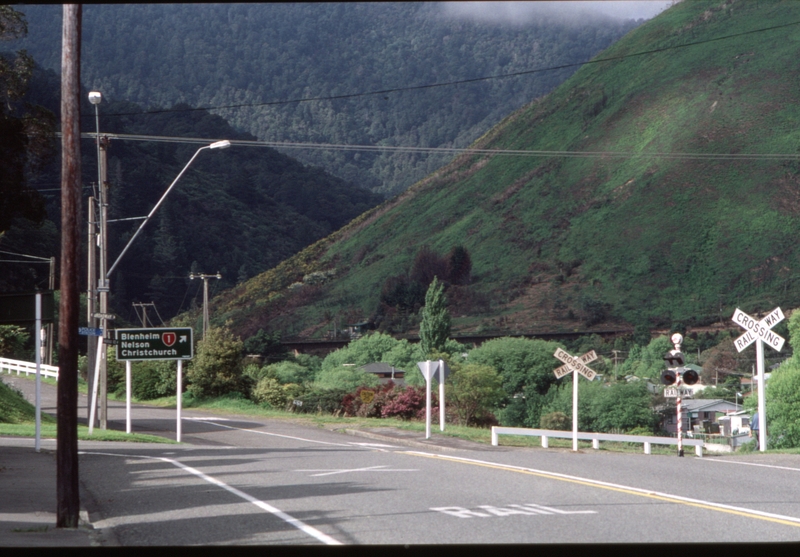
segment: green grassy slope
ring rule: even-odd
[[[0,381],[0,423],[6,423],[11,424],[31,422],[35,419],[35,407],[29,403],[20,395],[2,381]]]
[[[736,306],[752,312],[800,303],[800,251],[794,237],[800,223],[800,181],[798,96],[800,25],[783,26],[800,20],[800,3],[792,1],[682,2],[634,31],[597,57],[611,61],[586,65],[551,95],[512,114],[473,146],[488,149],[541,150],[629,154],[578,157],[468,154],[299,255],[215,300],[216,320],[228,319],[245,336],[260,326],[306,336],[320,333],[335,315],[351,320],[374,314],[385,278],[407,271],[421,244],[443,253],[460,243],[470,251],[473,265],[473,291],[491,300],[480,316],[466,310],[454,320],[455,329],[474,330],[478,323],[501,332],[578,327],[587,323],[621,323],[667,326],[673,323],[702,324],[729,317]],[[332,269],[336,276],[320,287],[285,289],[310,271]],[[776,159],[701,158],[710,155],[788,153]],[[675,158],[674,153],[695,154],[687,158]]]

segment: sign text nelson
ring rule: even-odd
[[[143,328],[141,329],[116,329],[117,351],[117,360],[121,361],[130,360],[190,360],[193,356],[192,328]]]

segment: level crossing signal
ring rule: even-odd
[[[689,368],[678,368],[676,369],[667,369],[662,371],[661,376],[661,383],[665,385],[673,385],[677,380],[678,375],[681,375],[682,383],[688,385],[695,385],[699,379],[699,375],[696,371]]]
[[[698,373],[694,370],[687,367],[683,367],[685,360],[684,356],[679,350],[671,350],[662,358],[668,363],[669,368],[661,372],[661,383],[665,385],[674,385],[680,375],[683,384],[690,385],[694,385],[699,379]]]

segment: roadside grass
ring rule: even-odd
[[[78,439],[88,441],[120,441],[138,443],[158,443],[177,444],[172,440],[158,436],[132,433],[128,434],[123,431],[94,429],[93,434],[89,436],[88,427],[79,424],[78,429]],[[0,423],[0,436],[21,437],[35,437],[35,423]],[[57,435],[57,424],[52,416],[42,414],[41,439],[54,439]]]
[[[332,430],[393,428],[425,434],[425,422],[416,420],[405,421],[392,418],[343,417],[327,414],[309,414],[278,410],[259,405],[243,398],[222,397],[197,401],[187,394],[182,401],[182,408],[200,409],[218,415],[243,415],[290,421]],[[432,437],[453,437],[487,445],[491,443],[491,429],[462,426],[448,423],[444,432],[439,430],[438,415],[432,425]],[[527,448],[541,448],[541,439],[537,437],[519,436],[501,436],[500,446]],[[604,451],[633,453],[644,453],[643,444],[637,443],[602,442],[598,450]],[[178,404],[175,396],[145,401],[146,403],[162,407],[173,408]],[[548,447],[558,449],[572,449],[572,439],[550,438]],[[653,444],[651,454],[666,455],[677,454],[677,449]],[[578,441],[579,450],[593,450],[591,442]]]
[[[182,408],[200,410],[219,415],[241,415],[289,421],[331,430],[392,428],[425,434],[425,422],[415,420],[407,421],[391,418],[344,417],[327,414],[312,414],[278,410],[257,404],[240,396],[219,397],[211,399],[197,400],[186,392],[182,398]],[[87,427],[79,426],[79,439],[84,440],[173,443],[176,442],[163,437],[140,434],[127,434],[119,431],[94,429],[93,435],[89,436]],[[491,429],[470,427],[448,423],[444,432],[439,430],[438,415],[432,425],[432,436],[442,436],[458,438],[487,445],[491,443]],[[34,437],[35,425],[27,420],[21,423],[0,423],[0,436]],[[500,439],[500,446],[528,448],[541,448],[541,439],[537,437],[503,435]],[[639,443],[601,442],[599,451],[633,453],[643,453],[643,445]],[[177,408],[177,396],[141,401],[134,398],[132,402],[167,408]],[[42,438],[56,438],[56,420],[50,415],[42,414]],[[572,439],[549,438],[550,449],[572,449]],[[677,449],[671,446],[651,445],[651,453],[659,455],[676,455]],[[770,449],[765,453],[776,454],[800,454],[800,448],[786,449]],[[578,448],[582,451],[594,450],[590,441],[579,441]],[[109,399],[124,401],[125,397],[109,393]],[[734,454],[754,452],[744,450]],[[706,452],[704,456],[719,456]]]
[[[0,380],[0,436],[25,437],[35,437],[35,407],[31,404],[13,388]],[[78,440],[84,440],[171,443],[176,443],[167,438],[150,435],[138,434],[128,434],[119,431],[95,429],[90,437],[87,426],[78,425]],[[57,425],[56,420],[51,414],[41,413],[41,429],[40,433],[42,438],[57,438]],[[42,378],[44,383],[57,384],[54,380]],[[33,382],[34,377],[25,377]]]

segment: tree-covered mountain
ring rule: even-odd
[[[154,302],[158,314],[165,320],[196,303],[202,285],[189,279],[189,273],[222,273],[222,279],[211,282],[212,291],[228,288],[274,266],[382,201],[383,197],[266,147],[249,147],[234,143],[238,140],[255,140],[252,135],[236,131],[221,117],[203,110],[183,111],[187,105],[176,105],[178,110],[143,116],[142,108],[133,103],[104,102],[99,105],[102,132],[112,136],[108,150],[110,267],[142,221],[128,219],[146,216],[202,144],[114,139],[114,135],[163,136],[234,140],[231,149],[201,152],[125,255],[111,277],[113,310],[123,319],[137,322],[132,302]],[[20,218],[0,240],[0,249],[44,257],[59,254],[60,190],[60,158],[56,158],[45,170],[30,180],[31,186],[39,190],[47,200],[48,219],[39,226]],[[0,290],[11,291],[46,287],[47,267],[0,263]],[[60,81],[53,72],[35,69],[26,101],[43,106],[58,114]],[[97,195],[97,155],[94,139],[84,139],[82,146],[82,167],[84,190],[82,218],[87,219],[88,196]],[[81,113],[84,133],[96,131],[94,110],[84,90]],[[105,117],[106,112],[126,115]]]
[[[302,336],[322,336],[337,323],[355,323],[366,318],[387,331],[409,330],[420,323],[413,304],[427,268],[447,273],[446,257],[460,247],[470,255],[471,283],[448,288],[454,331],[532,332],[552,329],[571,330],[623,322],[652,328],[728,321],[737,306],[750,313],[800,305],[800,246],[795,240],[800,224],[800,156],[798,150],[800,71],[795,38],[800,20],[800,2],[775,0],[758,2],[711,0],[679,3],[627,35],[549,95],[513,113],[455,161],[282,264],[218,297],[214,305],[215,320],[230,320],[245,338],[260,328]],[[326,280],[303,281],[313,274]]]
[[[508,114],[549,91],[573,73],[582,63],[641,23],[594,15],[572,21],[543,16],[517,24],[477,21],[456,17],[446,11],[447,3],[371,3],[163,4],[88,4],[83,11],[82,80],[92,89],[101,91],[110,99],[164,108],[183,102],[192,106],[237,107],[215,110],[235,127],[268,141],[381,146],[439,147],[466,146]],[[284,151],[308,164],[319,166],[357,185],[385,193],[397,193],[449,161],[452,155],[320,148]],[[43,67],[60,71],[61,7],[54,5],[20,5],[30,24],[29,36],[16,46],[26,48]],[[506,78],[411,90],[397,89],[508,74]],[[296,100],[339,96],[346,98],[300,102]],[[351,97],[346,96],[375,91],[384,93]],[[561,69],[512,75],[547,68]]]

